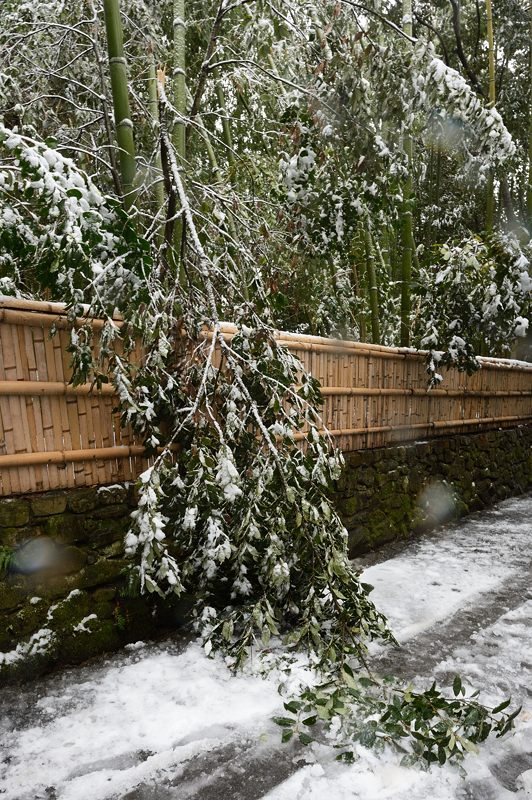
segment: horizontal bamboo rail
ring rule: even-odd
[[[424,389],[407,388],[403,389],[391,388],[387,388],[333,387],[322,387],[321,392],[323,396],[400,396],[439,397],[495,397],[528,396],[532,397],[532,390],[511,390],[501,391],[477,390],[479,391],[465,389],[459,390],[435,389],[428,388]]]
[[[143,448],[129,429],[121,427],[113,385],[72,385],[69,352],[71,322],[61,304],[0,297],[0,496],[74,486],[86,486],[134,480],[150,463]],[[455,370],[445,370],[443,386],[428,389],[424,352],[278,331],[277,342],[291,351],[321,384],[324,405],[322,411],[323,426],[343,451],[378,447],[442,435],[532,424],[532,365],[503,359],[480,358],[482,369],[470,376]],[[111,320],[93,319],[89,306],[81,308],[75,326],[90,325],[94,330],[96,348],[100,329]],[[229,341],[238,330],[233,324],[223,322],[220,333]],[[111,322],[120,329],[124,321],[116,314]],[[200,337],[206,342],[212,339],[212,332],[207,330]],[[303,430],[294,437],[300,442],[306,435]]]
[[[349,436],[368,435],[392,432],[410,431],[412,430],[419,431],[423,429],[432,430],[441,429],[451,427],[475,427],[489,425],[498,425],[511,422],[520,423],[525,423],[532,419],[532,413],[524,418],[516,416],[500,417],[478,419],[442,421],[431,421],[406,425],[364,427],[335,430],[323,429],[319,432],[326,434],[332,437]],[[299,441],[304,439],[306,435],[303,431],[294,435],[294,440]]]
[[[90,384],[73,385],[61,382],[43,381],[21,381],[4,381],[0,382],[0,396],[37,396],[41,395],[46,396],[70,396],[94,394],[104,394],[113,395],[117,392],[112,384],[105,384],[98,388]]]
[[[20,453],[0,456],[0,469],[10,467],[31,466],[49,464],[64,464],[88,461],[108,460],[119,458],[127,458],[145,455],[145,447],[138,445],[133,446],[118,446],[103,448],[90,448],[66,451],[60,451],[28,453]]]

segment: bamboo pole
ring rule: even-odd
[[[126,208],[131,207],[134,199],[133,190],[136,172],[135,151],[135,146],[133,134],[133,123],[131,117],[127,76],[127,64],[124,52],[122,23],[120,13],[119,0],[104,0],[103,4],[108,48],[109,63],[115,122],[116,136],[119,149],[119,160],[123,195]]]
[[[401,224],[402,259],[401,264],[401,287],[400,342],[402,346],[408,346],[410,342],[411,287],[413,250],[413,210],[412,206],[413,198],[413,135],[405,135],[403,145],[406,157],[408,174],[403,186],[403,204]],[[412,0],[403,0],[403,30],[411,38],[413,34],[412,13]]]
[[[56,325],[65,328],[71,327],[71,322],[66,318],[67,306],[63,303],[58,303],[20,299],[0,295],[0,321],[18,324]],[[366,353],[382,352],[386,357],[403,356],[425,357],[428,351],[416,350],[412,348],[394,347],[350,340],[341,340],[277,330],[275,336],[278,342],[292,350],[300,347],[304,344],[332,347],[339,352],[343,353],[350,350]],[[482,356],[477,358],[482,368],[500,368],[526,372],[532,370],[532,363],[504,358]],[[83,325],[89,322],[98,328],[102,328],[106,321],[88,316],[91,307],[85,304],[84,309],[87,316],[76,318],[76,325]],[[240,330],[234,323],[222,322],[219,331],[228,339]],[[116,313],[111,320],[120,328],[123,324],[123,317]],[[206,330],[200,333],[200,338],[208,340],[212,339],[212,331]],[[18,311],[25,312],[38,312],[11,316],[10,312]],[[50,321],[47,315],[53,315],[54,319]],[[64,317],[64,324],[61,325],[60,317]]]
[[[116,395],[115,387],[111,384],[104,384],[99,388],[92,384],[72,385],[67,383],[56,381],[34,381],[17,380],[13,381],[0,381],[0,396],[57,396]]]
[[[528,153],[528,182],[526,196],[527,222],[530,230],[532,227],[532,2],[529,9],[530,17],[529,40],[529,73],[528,77],[529,83],[529,130]]]
[[[172,130],[172,143],[175,149],[179,168],[184,171],[186,159],[186,126],[187,104],[186,65],[186,0],[174,0],[173,5],[173,99],[174,107],[179,115]],[[174,254],[175,263],[179,265],[179,279],[182,286],[186,285],[186,275],[182,259],[182,250],[184,229],[182,214],[175,222],[173,234],[175,256]]]
[[[68,451],[63,450],[35,453],[17,453],[6,455],[0,455],[0,470],[10,467],[17,467],[47,464],[59,464],[76,462],[126,458],[137,456],[146,456],[146,451],[144,447],[139,445],[117,446],[105,448],[86,448]]]
[[[20,298],[15,298],[10,296],[0,295],[0,308],[14,309],[17,310],[37,311],[41,313],[50,313],[60,315],[67,315],[67,304],[60,302],[38,301]],[[85,315],[89,316],[91,308],[88,304],[80,304]],[[118,313],[114,313],[112,320],[120,321],[124,318]]]
[[[495,52],[492,5],[491,0],[486,0],[487,29],[488,51],[489,89],[489,107],[494,109],[496,100]],[[490,169],[488,176],[486,203],[486,230],[490,233],[493,231],[494,223],[495,201],[494,194],[494,179],[493,170]]]
[[[507,423],[532,419],[532,414],[523,417],[517,416],[491,417],[479,419],[429,421],[418,423],[399,425],[359,427],[348,429],[330,430],[325,428],[320,430],[321,435],[328,435],[332,437],[377,434],[388,432],[407,431],[418,431],[422,429],[442,429],[450,427],[471,427],[487,425],[498,425],[502,423]],[[303,432],[299,432],[294,435],[295,441],[300,441],[306,438],[307,433]]]
[[[96,319],[88,317],[71,320],[65,315],[61,314],[57,315],[30,311],[19,311],[13,308],[0,308],[0,323],[7,323],[17,325],[47,327],[55,327],[59,329],[70,329],[72,326],[79,327],[89,324],[96,330],[100,330],[105,326],[106,321],[102,319]],[[118,328],[123,327],[124,323],[120,321],[113,321]]]
[[[379,302],[377,279],[373,241],[369,225],[369,221],[366,221],[364,228],[364,239],[369,300],[371,321],[372,343],[376,344],[380,344]]]
[[[156,135],[156,146],[155,167],[157,174],[157,178],[154,183],[153,188],[154,197],[158,214],[164,207],[166,202],[160,145],[160,129],[159,106],[156,67],[153,49],[151,43],[148,52],[148,80],[149,108],[152,120],[153,129]],[[157,239],[158,244],[161,245],[164,239],[164,221],[158,226]]]
[[[532,397],[532,391],[522,390],[511,390],[507,389],[498,391],[457,389],[458,390],[444,389],[396,388],[374,388],[354,387],[332,386],[323,386],[320,393],[324,396],[356,396],[360,395],[377,396],[394,396],[439,397]]]

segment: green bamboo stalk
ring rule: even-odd
[[[186,128],[185,119],[187,111],[186,60],[186,7],[185,0],[174,0],[173,40],[173,104],[180,117],[174,126],[172,134],[172,140],[179,159],[183,163],[186,156]]]
[[[173,11],[173,104],[179,115],[172,132],[172,142],[176,152],[179,166],[184,170],[186,158],[186,124],[185,120],[187,111],[186,58],[186,0],[174,0]],[[175,221],[173,238],[175,251],[174,258],[175,263],[179,264],[180,285],[185,285],[186,277],[181,257],[184,229],[182,216]]]
[[[420,269],[418,254],[414,236],[412,234],[412,263],[416,274],[419,274],[419,267]]]
[[[495,53],[492,4],[491,0],[486,0],[487,28],[488,52],[489,86],[489,107],[494,108],[496,101]],[[486,204],[486,230],[492,233],[494,225],[495,204],[494,191],[494,179],[493,170],[490,170],[488,178]]]
[[[352,272],[356,295],[362,302],[362,306],[365,298],[365,294],[364,289],[361,285],[356,264],[354,260],[352,263]],[[364,342],[367,341],[367,329],[364,308],[361,309],[358,319],[360,341]]]
[[[217,79],[215,89],[219,108],[221,116],[223,136],[223,139],[227,149],[227,156],[229,164],[232,170],[232,179],[234,179],[236,172],[236,161],[234,153],[233,141],[230,123],[227,115],[224,92],[219,80]]]
[[[369,226],[369,221],[364,226],[364,239],[369,298],[372,339],[372,344],[380,344],[379,300],[373,240]]]
[[[410,342],[411,289],[413,226],[413,212],[412,207],[413,185],[412,173],[413,165],[413,139],[411,135],[406,135],[403,144],[408,164],[408,174],[403,187],[403,206],[401,224],[402,257],[401,266],[401,301],[400,324],[400,340],[401,346],[409,346]],[[403,30],[409,36],[413,36],[412,13],[412,0],[403,0]]]
[[[393,274],[390,249],[390,233],[387,224],[384,224],[381,233],[381,244],[379,249],[385,272],[391,280],[393,278]]]
[[[124,55],[123,40],[123,31],[120,13],[119,0],[104,0],[103,6],[106,30],[112,95],[115,121],[115,130],[119,151],[120,173],[124,203],[126,208],[130,208],[134,199],[134,183],[136,171],[135,147],[130,109],[127,75],[127,63]]]
[[[148,75],[149,109],[151,116],[154,129],[157,135],[157,147],[155,161],[155,166],[158,176],[153,187],[154,197],[158,213],[164,208],[166,200],[165,196],[164,181],[162,173],[162,164],[159,137],[159,108],[156,67],[154,55],[151,45],[148,54],[149,58]],[[164,222],[163,222],[157,235],[157,240],[160,244],[164,238]]]
[[[528,181],[526,197],[527,218],[528,226],[532,228],[532,2],[530,8],[530,22],[529,45],[530,49],[529,64],[529,80],[530,88],[529,111],[529,132],[528,155],[529,160],[528,169]]]

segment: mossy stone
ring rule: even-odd
[[[101,554],[107,558],[124,557],[124,546],[123,537],[119,537],[121,538],[116,541],[114,541],[110,544],[106,546],[101,550]]]
[[[47,534],[55,540],[62,543],[69,544],[81,540],[88,535],[90,527],[90,521],[85,517],[78,516],[67,512],[47,518],[43,523],[43,527]]]
[[[86,563],[87,561],[87,553],[78,547],[69,546],[62,549],[60,559],[60,569],[63,574],[69,574],[79,572]]]
[[[359,507],[359,498],[355,495],[353,495],[344,499],[342,499],[339,505],[339,509],[342,515],[348,517],[354,515]]]
[[[125,570],[128,566],[128,562],[122,559],[113,560],[101,558],[94,564],[85,566],[83,570],[77,575],[77,579],[78,585],[82,588],[89,588],[110,583],[118,579],[123,579]]]
[[[91,609],[92,613],[95,613],[100,620],[109,619],[113,619],[115,604],[109,601],[107,602],[102,602],[94,604]]]
[[[112,586],[107,586],[98,589],[94,591],[93,595],[93,599],[95,603],[105,603],[113,601],[116,597],[117,593],[117,588]]]
[[[30,635],[45,625],[47,618],[48,607],[47,603],[40,603],[35,606],[28,602],[18,611],[13,620],[18,628],[17,633],[17,642],[24,636]]]
[[[99,520],[104,519],[129,518],[130,510],[128,506],[124,503],[120,504],[111,505],[96,509],[93,513],[94,518]]]
[[[88,539],[91,546],[98,549],[111,545],[116,542],[119,542],[123,551],[123,541],[130,524],[128,517],[127,519],[94,520],[89,538]]]
[[[97,502],[99,506],[117,505],[128,504],[128,488],[123,485],[114,485],[112,486],[104,486],[99,488],[97,492]]]
[[[68,492],[67,501],[67,506],[72,512],[80,514],[94,510],[98,504],[97,488],[80,488]]]
[[[43,535],[44,532],[42,528],[38,526],[20,526],[22,527],[4,528],[0,528],[0,544],[12,547],[16,547],[21,545],[25,542]]]
[[[35,497],[31,499],[31,510],[35,516],[50,516],[63,513],[65,511],[67,504],[67,498],[65,493],[56,493],[58,494],[48,493],[43,495]]]
[[[79,623],[81,619],[89,615],[90,599],[89,595],[86,591],[76,590],[68,595],[65,599],[58,602],[55,606],[50,609],[51,620],[50,621],[50,627],[54,630],[69,630]]]
[[[5,527],[9,528],[23,526],[28,523],[30,516],[30,509],[27,500],[18,498],[0,499],[0,527]]]
[[[7,581],[4,579],[0,581],[0,610],[4,611],[15,608],[22,604],[28,598],[28,589],[21,580],[13,581]]]

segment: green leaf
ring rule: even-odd
[[[290,727],[294,725],[295,724],[295,720],[291,718],[281,717],[272,717],[273,721],[278,725],[282,727]]]
[[[284,708],[291,713],[296,714],[302,707],[303,705],[304,704],[298,701],[292,700],[284,703]]]
[[[299,739],[302,744],[307,745],[311,744],[313,742],[313,738],[307,734],[302,732],[299,735]]]
[[[461,679],[459,675],[456,675],[453,682],[453,692],[455,696],[459,695],[462,688],[462,683]]]
[[[337,755],[335,760],[338,761],[342,761],[350,764],[354,763],[355,759],[354,754],[352,751],[346,751]]]
[[[358,685],[356,681],[353,676],[352,672],[349,667],[345,666],[342,670],[342,677],[348,687],[355,690],[358,689]]]
[[[282,735],[281,739],[282,743],[286,743],[292,739],[294,733],[293,729],[290,729],[286,728],[282,731]]]
[[[508,699],[504,701],[493,709],[492,712],[494,715],[501,712],[509,706],[511,702],[511,698],[508,698]]]

